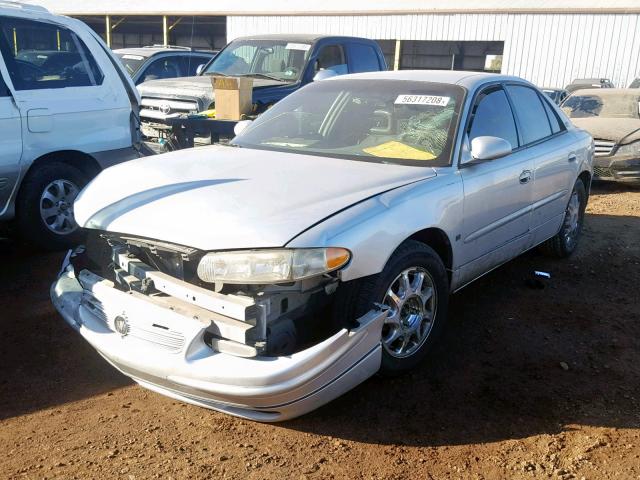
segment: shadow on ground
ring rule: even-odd
[[[579,252],[569,260],[553,260],[533,251],[502,267],[452,297],[448,330],[427,362],[410,375],[394,379],[373,378],[332,403],[304,417],[284,423],[279,427],[372,443],[418,445],[460,444],[495,441],[566,430],[566,424],[584,424],[623,428],[640,426],[637,384],[640,373],[640,314],[636,298],[640,281],[640,218],[589,214]],[[80,399],[127,385],[131,382],[109,366],[57,316],[48,299],[48,290],[62,255],[33,253],[8,243],[0,247],[0,296],[2,337],[0,341],[0,418],[10,417]],[[525,284],[534,269],[550,272],[552,277],[544,289],[532,289]]]
[[[437,349],[417,371],[401,378],[387,379],[376,377],[312,414],[286,423],[287,428],[369,443],[432,446],[490,442],[563,431],[571,424],[629,428],[640,427],[640,400],[637,387],[640,374],[640,308],[637,294],[640,283],[640,218],[599,215],[589,215],[579,252],[569,260],[554,260],[532,251],[496,270],[452,297],[448,327]],[[535,269],[550,272],[552,277],[544,289],[531,289],[526,281]]]
[[[105,392],[132,383],[111,367],[61,319],[49,301],[49,287],[59,268],[65,253],[43,253],[33,251],[15,241],[0,240],[0,328],[2,332],[0,346],[0,420],[48,407],[59,405]]]

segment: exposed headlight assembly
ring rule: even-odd
[[[197,270],[198,277],[205,282],[214,282],[238,284],[260,284],[283,283],[291,282],[327,273],[340,268],[347,264],[350,259],[350,252],[344,248],[329,248],[246,250],[208,253],[200,260]]]
[[[640,157],[640,141],[636,141],[625,145],[620,146],[615,153],[615,155],[634,156]]]

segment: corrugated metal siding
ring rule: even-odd
[[[227,21],[228,40],[245,35],[268,33],[322,33],[361,36],[378,39],[461,41],[504,41],[502,73],[523,77],[541,86],[564,86],[574,78],[607,77],[618,87],[626,87],[636,76],[640,76],[640,14],[419,14],[413,15],[313,16],[230,16]]]

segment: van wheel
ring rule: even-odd
[[[47,250],[59,250],[68,248],[77,243],[81,240],[81,234],[73,215],[73,203],[81,189],[88,183],[88,179],[83,172],[72,166],[57,162],[51,162],[34,168],[23,182],[17,201],[16,208],[17,223],[22,237],[28,242],[40,248]]]
[[[571,255],[577,247],[583,224],[587,198],[585,187],[582,180],[578,179],[575,184],[568,203],[562,225],[558,233],[541,245],[541,250],[548,255],[559,258],[565,258]]]
[[[436,341],[446,322],[448,303],[448,279],[443,262],[434,250],[420,242],[409,240],[402,244],[393,254],[380,274],[353,281],[343,285],[343,289],[336,300],[335,318],[345,318],[354,319],[363,315],[377,303],[382,303],[390,308],[381,332],[382,356],[380,375],[391,376],[401,374],[415,367],[428,353]]]

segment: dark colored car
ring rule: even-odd
[[[562,105],[562,109],[570,118],[575,125],[586,130],[593,136],[595,144],[594,165],[594,179],[625,181],[640,181],[640,91],[627,89],[591,89],[582,90],[569,96]]]
[[[632,81],[628,88],[640,88],[640,78],[637,78]]]
[[[143,133],[149,142],[149,148],[162,143],[168,116],[179,114],[191,114],[215,108],[215,97],[211,81],[211,75],[249,77],[253,79],[253,101],[254,113],[258,114],[293,92],[313,81],[327,76],[344,74],[388,70],[381,47],[374,41],[365,38],[306,34],[278,34],[236,38],[231,42],[194,76],[179,79],[157,80],[139,85],[142,109],[140,113]],[[199,133],[197,143],[209,143],[211,138]]]
[[[191,76],[195,75],[199,66],[208,63],[215,54],[215,51],[197,50],[187,47],[154,45],[140,48],[126,48],[114,50],[128,72],[132,77],[136,85],[151,80]]]
[[[584,79],[574,79],[570,84],[565,87],[565,90],[571,93],[577,90],[583,89],[602,88],[616,88],[613,84],[609,79],[605,78],[586,78]]]
[[[559,106],[566,98],[570,94],[567,90],[560,88],[543,87],[545,88],[540,89]]]

